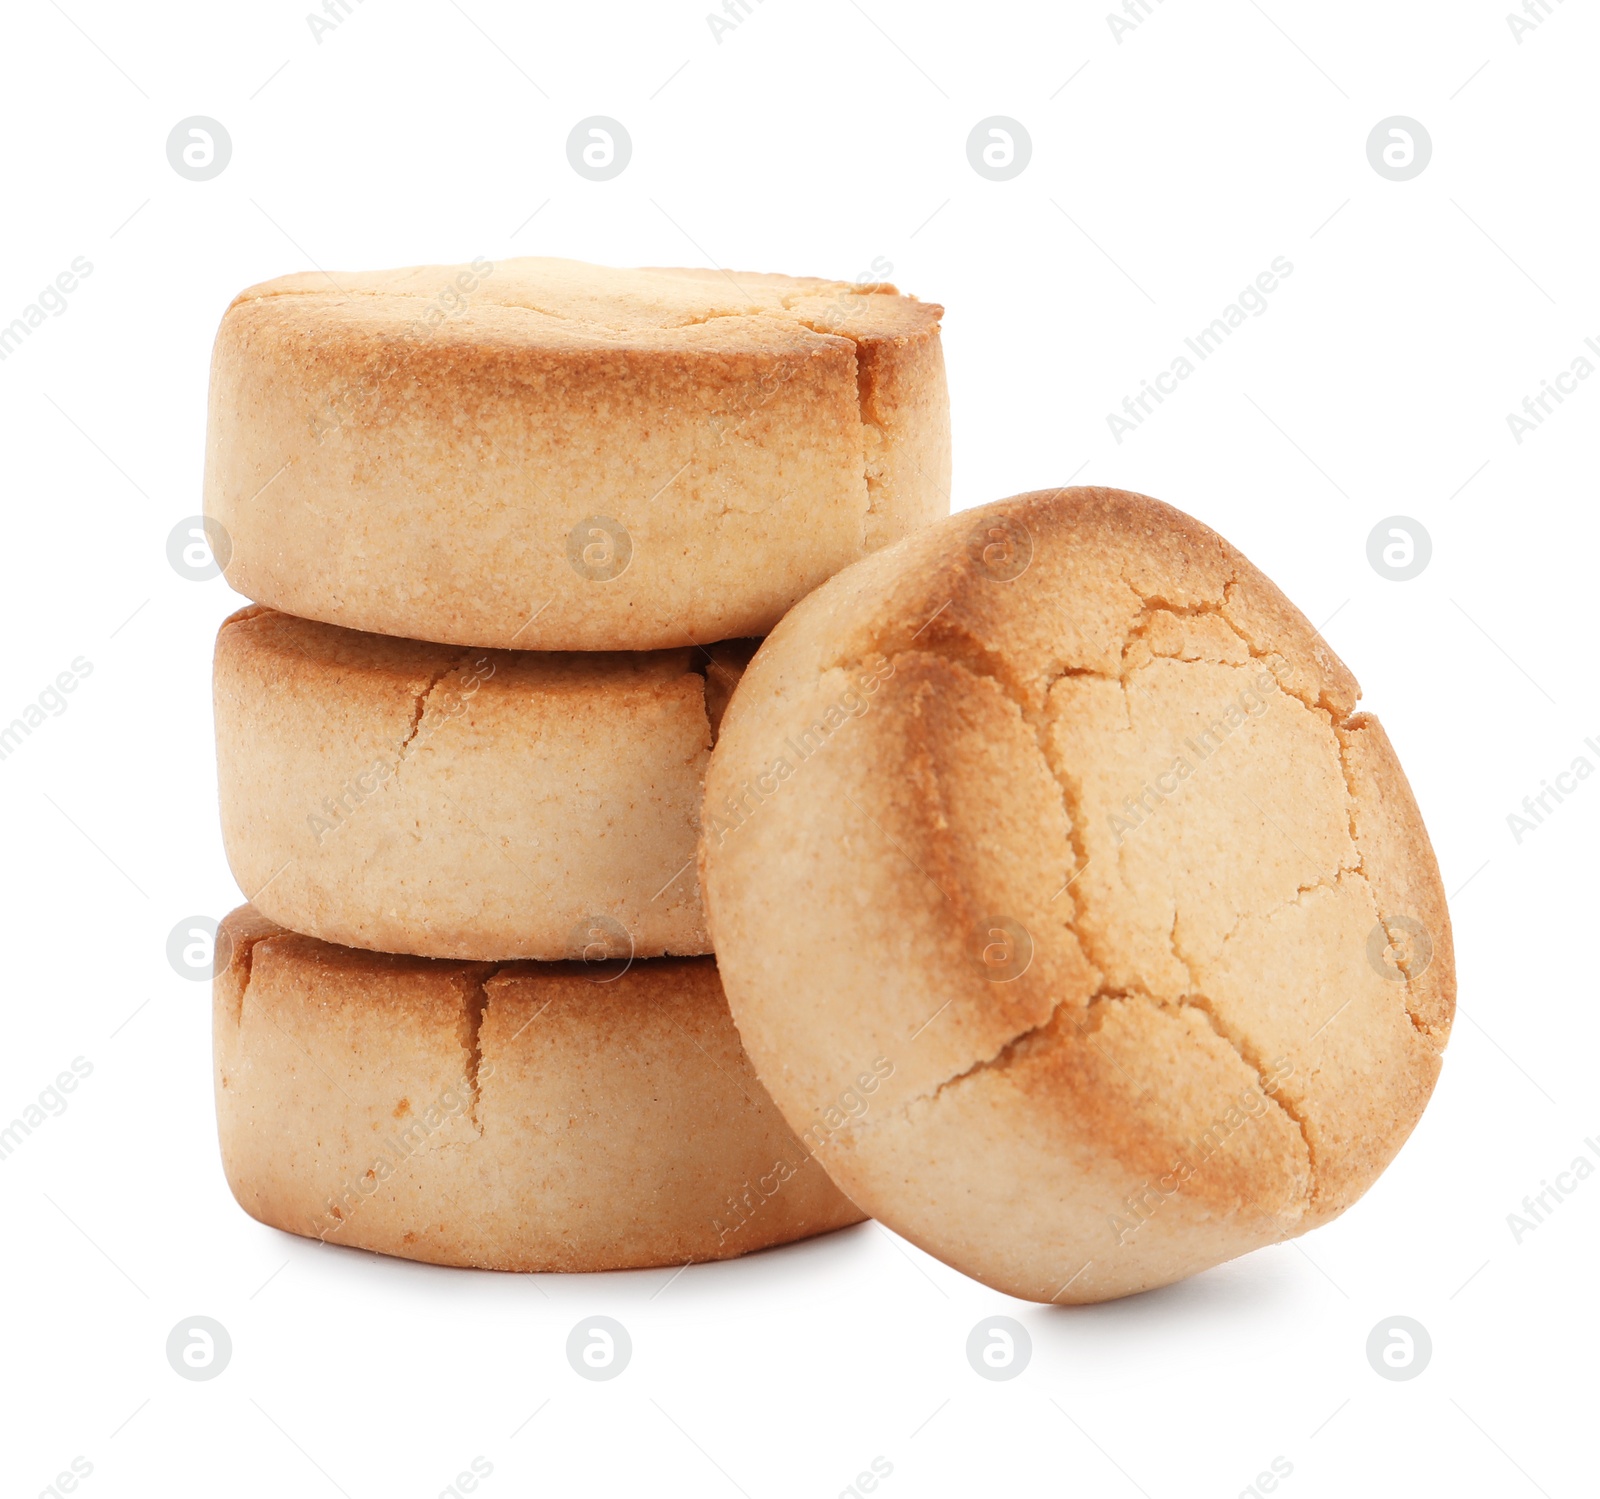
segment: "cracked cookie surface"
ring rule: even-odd
[[[245,905],[223,920],[213,994],[215,1087],[223,1165],[236,1200],[257,1220],[294,1234],[434,1263],[506,1270],[593,1271],[727,1258],[858,1222],[862,1216],[807,1155],[749,1068],[710,958],[660,959],[591,968],[579,963],[472,964],[365,952],[290,933]]]
[[[958,515],[852,568],[796,608],[756,658],[729,709],[708,780],[700,861],[713,940],[745,1045],[780,1106],[854,1200],[924,1248],[1004,1291],[1038,1300],[1088,1301],[1155,1286],[1329,1220],[1366,1190],[1411,1131],[1433,1086],[1454,1007],[1449,922],[1428,837],[1393,751],[1347,670],[1270,581],[1212,531],[1160,502],[1116,491],[1079,489],[1029,495]],[[869,1105],[840,1107],[861,1060],[889,1059],[894,1076]]]

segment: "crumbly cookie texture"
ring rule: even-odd
[[[226,576],[246,596],[302,616],[371,631],[465,645],[548,650],[654,649],[764,634],[791,605],[841,567],[948,511],[950,440],[938,307],[887,286],[738,272],[607,268],[549,258],[353,274],[289,276],[245,290],[225,313],[212,358],[205,510],[227,532]]]
[[[708,778],[700,861],[710,926],[734,1016],[758,1072],[797,1130],[816,1122],[819,1157],[855,1202],[930,1252],[1006,1293],[1040,1301],[1089,1302],[1160,1285],[1330,1220],[1370,1186],[1415,1126],[1436,1079],[1455,1007],[1451,930],[1434,857],[1408,784],[1381,725],[1357,707],[1356,680],[1280,591],[1220,536],[1181,512],[1141,495],[1082,487],[1028,495],[956,515],[842,573],[795,609],[757,654],[727,712]],[[853,1086],[860,1059],[886,1058],[894,1073],[869,1105]]]
[[[220,807],[225,848],[238,884],[265,915],[307,935],[373,950],[479,960],[576,958],[597,940],[613,952],[642,956],[709,953],[694,857],[704,774],[717,720],[754,643],[718,642],[708,648],[644,653],[553,653],[464,649],[352,631],[252,606],[223,622],[213,662]]]
[[[252,1217],[287,1232],[433,1263],[515,1271],[595,1271],[728,1258],[860,1221],[861,1217],[802,1148],[749,1068],[710,958],[651,960],[630,965],[465,964],[356,951],[285,931],[246,905],[224,920],[217,950],[227,958],[214,983],[215,1086],[223,1164],[233,1195]]]

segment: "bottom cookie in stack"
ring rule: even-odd
[[[338,946],[285,930],[246,905],[222,922],[214,987],[215,1084],[223,1167],[236,1200],[258,1221],[296,1234],[433,1263],[515,1271],[596,1271],[728,1258],[860,1222],[864,1215],[838,1191],[780,1115],[745,1058],[712,958],[490,965],[392,955]]]

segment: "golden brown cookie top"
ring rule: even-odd
[[[421,266],[369,272],[297,273],[249,287],[233,300],[230,316],[257,303],[259,312],[312,325],[401,332],[414,325],[419,334],[446,330],[553,348],[684,347],[711,353],[754,347],[818,345],[832,336],[862,343],[927,335],[936,330],[943,308],[899,294],[893,285],[696,268],[613,268],[560,258],[527,257],[457,266]]]
[[[519,691],[545,693],[643,690],[674,684],[686,677],[707,674],[722,642],[703,649],[687,647],[649,651],[531,651],[451,646],[346,628],[300,617],[260,605],[251,605],[227,617],[218,633],[227,632],[231,658],[251,660],[257,670],[275,672],[302,679],[313,668],[374,687],[384,684],[413,684],[419,679],[459,676],[470,683],[494,681],[497,693],[509,682]],[[721,675],[738,677],[733,665],[720,665]]]
[[[1183,512],[1147,496],[1112,489],[1080,487],[1035,492],[952,515],[858,566],[803,605],[812,621],[825,614],[837,627],[806,634],[829,640],[833,659],[816,662],[822,669],[907,650],[923,650],[1000,673],[1007,687],[1035,710],[1053,681],[1075,673],[1120,674],[1143,655],[1146,634],[1150,653],[1182,654],[1187,632],[1190,654],[1216,649],[1261,658],[1294,694],[1342,717],[1352,710],[1361,690],[1352,674],[1277,587],[1224,538]]]

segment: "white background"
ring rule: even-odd
[[[1500,4],[1161,0],[1119,43],[1099,3],[930,8],[902,0],[763,0],[718,44],[701,0],[527,8],[502,0],[364,0],[319,45],[297,3],[125,5],[96,0],[5,4],[3,324],[80,255],[94,271],[0,368],[5,520],[0,722],[83,655],[94,671],[0,769],[6,945],[0,1124],[81,1055],[94,1072],[0,1167],[0,1473],[7,1494],[39,1495],[76,1456],[94,1465],[80,1494],[438,1496],[477,1455],[494,1465],[479,1494],[839,1495],[876,1456],[894,1467],[878,1494],[1240,1495],[1277,1456],[1293,1465],[1280,1495],[1593,1493],[1598,1181],[1587,1181],[1518,1244],[1506,1217],[1600,1135],[1593,949],[1598,777],[1517,844],[1506,816],[1600,735],[1593,625],[1596,379],[1518,445],[1505,417],[1596,337],[1594,9],[1561,2],[1518,42]],[[687,1272],[523,1278],[428,1268],[296,1240],[254,1224],[229,1199],[215,1149],[206,993],[165,960],[174,923],[236,904],[216,825],[208,672],[214,626],[239,601],[168,567],[166,535],[199,505],[208,346],[231,294],[269,275],[521,254],[856,277],[881,255],[899,286],[945,304],[958,507],[1076,478],[1160,495],[1221,530],[1287,590],[1357,673],[1410,771],[1454,902],[1462,1007],[1436,1099],[1392,1170],[1340,1222],[1158,1293],[1085,1310],[1010,1304],[868,1224],[824,1240]],[[1268,305],[1121,445],[1105,418],[1278,255],[1294,266]],[[631,1329],[633,1364],[609,1384],[577,1379],[562,1352],[575,1321],[605,1312]],[[963,1355],[974,1322],[1004,1311],[1031,1329],[1032,1365],[1005,1384],[978,1379]],[[169,1328],[200,1312],[230,1329],[233,1362],[211,1383],[180,1381],[163,1355]],[[564,153],[572,124],[597,113],[625,122],[635,155],[613,182],[582,181]],[[1411,1382],[1380,1380],[1363,1353],[1370,1328],[1401,1313],[1430,1329],[1432,1363]],[[187,182],[167,164],[167,132],[190,114],[224,122],[234,157],[216,180]],[[1014,181],[987,182],[967,164],[967,132],[989,114],[1022,121],[1034,154]],[[1368,131],[1396,113],[1425,123],[1434,156],[1413,181],[1389,182],[1367,162]],[[1420,520],[1435,548],[1421,576],[1396,584],[1368,565],[1367,534],[1394,513]]]

